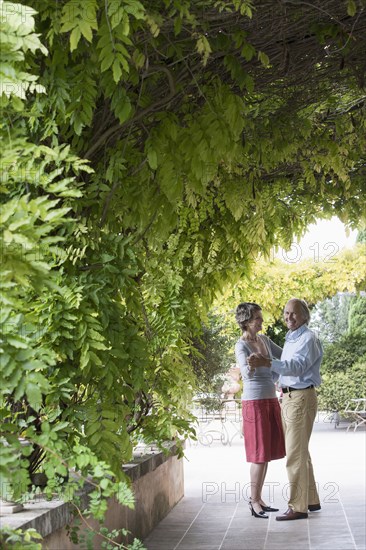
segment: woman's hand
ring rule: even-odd
[[[271,366],[271,360],[266,357],[258,353],[254,353],[256,354],[251,354],[247,359],[248,364],[251,370],[252,370],[258,367],[266,367],[270,368]]]

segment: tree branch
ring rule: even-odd
[[[130,126],[144,117],[153,112],[158,108],[169,103],[176,93],[173,77],[167,67],[159,66],[152,66],[142,75],[143,79],[151,74],[158,72],[163,72],[167,75],[169,84],[170,92],[168,96],[158,101],[139,112],[133,117],[122,124],[118,123],[114,125],[104,132],[88,150],[83,157],[90,159],[97,150],[102,146],[104,142],[114,134]]]

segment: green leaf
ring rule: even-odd
[[[85,19],[80,19],[78,23],[78,26],[80,30],[82,35],[85,37],[88,42],[92,42],[93,35],[91,26],[89,25]]]
[[[246,42],[243,46],[241,50],[241,56],[245,58],[247,61],[251,61],[251,60],[254,56],[256,52],[255,48],[250,44]]]
[[[201,35],[198,39],[196,43],[196,47],[197,51],[202,57],[202,61],[204,66],[206,65],[210,54],[212,51],[211,46],[206,36],[205,35]]]
[[[347,11],[348,15],[352,17],[355,16],[355,15],[357,11],[357,6],[355,0],[348,0],[347,5]]]
[[[150,148],[149,147],[147,154],[148,162],[151,169],[155,170],[157,167],[157,155],[156,151]]]
[[[109,52],[108,54],[104,56],[102,61],[101,64],[101,71],[103,72],[110,68],[114,61],[114,56],[112,52]]]
[[[178,36],[180,34],[182,27],[182,18],[180,17],[176,17],[174,20],[174,32],[175,36]]]
[[[77,26],[76,28],[75,26],[70,34],[70,50],[71,52],[75,50],[77,47],[81,37],[81,34],[80,27]]]
[[[20,349],[27,349],[28,347],[28,345],[26,341],[22,338],[15,335],[13,336],[9,336],[7,339],[8,343],[15,348]]]
[[[36,410],[39,410],[42,404],[42,394],[38,386],[37,385],[32,383],[33,382],[27,382],[26,385],[25,391],[30,405]]]
[[[260,51],[258,53],[258,58],[262,64],[265,68],[268,68],[270,64],[268,56],[264,53],[265,52]]]
[[[116,59],[115,59],[112,66],[113,76],[114,81],[117,83],[120,81],[122,75],[122,71],[121,66],[118,60]]]
[[[103,479],[102,478],[99,484],[100,486],[103,490],[107,489],[111,482],[106,478]]]

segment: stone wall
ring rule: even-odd
[[[132,481],[135,498],[135,506],[133,510],[122,506],[114,499],[108,499],[108,509],[103,525],[110,530],[124,528],[131,532],[128,543],[137,538],[142,541],[179,501],[184,496],[184,483],[183,460],[177,458],[175,445],[170,448],[168,456],[161,452],[153,451],[140,457],[136,457],[133,462],[124,466],[125,471]],[[46,501],[38,500],[24,504],[24,510],[18,513],[2,517],[1,521],[2,525],[8,524],[12,527],[25,529],[33,527],[44,537],[43,546],[49,550],[69,550],[79,548],[70,541],[67,532],[67,526],[72,524],[72,510],[69,504],[59,501]],[[100,549],[101,539],[95,537],[93,547],[96,550]],[[97,522],[88,519],[89,526],[97,527]],[[85,505],[87,497],[85,493],[84,497]]]

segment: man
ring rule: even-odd
[[[248,364],[252,367],[267,366],[279,375],[279,384],[282,388],[283,396],[281,409],[285,440],[287,461],[286,465],[288,478],[290,483],[290,496],[288,504],[288,510],[275,519],[279,521],[306,519],[309,511],[321,510],[318,492],[316,486],[311,459],[308,448],[313,426],[317,411],[317,396],[314,388],[321,384],[320,367],[323,354],[321,343],[317,337],[307,326],[310,320],[310,313],[306,302],[296,298],[289,300],[284,309],[284,319],[289,329],[280,360],[272,360],[253,354],[248,358]]]

